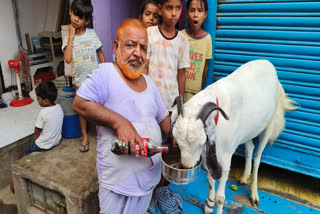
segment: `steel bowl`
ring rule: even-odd
[[[188,184],[195,180],[200,174],[200,167],[202,162],[201,158],[198,162],[195,167],[194,167],[190,169],[183,169],[182,166],[180,159],[180,152],[173,153],[169,152],[170,153],[164,153],[161,155],[162,165],[162,173],[165,178],[172,183],[179,185],[180,184]]]

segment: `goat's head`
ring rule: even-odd
[[[175,110],[172,115],[172,120],[174,124],[173,129],[173,135],[177,141],[178,144],[181,151],[181,159],[182,165],[186,168],[190,168],[195,166],[199,160],[205,144],[206,144],[206,148],[207,156],[206,154],[208,168],[212,166],[208,163],[217,162],[217,160],[212,160],[212,158],[216,158],[215,149],[215,125],[212,119],[212,122],[208,121],[208,125],[206,129],[206,121],[209,116],[213,111],[218,110],[221,112],[225,119],[228,119],[228,117],[222,109],[214,104],[209,102],[205,104],[197,114],[187,115],[180,114]],[[183,113],[182,104],[177,106],[178,108],[178,112]],[[209,169],[211,175],[216,166],[213,166],[212,170]],[[218,171],[218,175],[214,175],[212,176],[216,178],[220,176]],[[214,154],[208,154],[208,152],[215,153]]]
[[[200,158],[203,148],[204,143],[205,145],[206,139],[206,134],[204,130],[202,122],[199,120],[194,121],[192,118],[186,118],[179,115],[173,128],[173,135],[177,142],[179,146],[181,153],[181,162],[184,168],[191,168],[196,165]]]

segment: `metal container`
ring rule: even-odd
[[[170,153],[163,153],[161,156],[162,164],[163,162],[162,169],[162,173],[165,178],[172,183],[179,185],[180,184],[186,184],[190,183],[196,179],[200,174],[200,167],[202,162],[201,158],[200,160],[195,167],[194,167],[190,169],[183,169],[181,164],[180,157],[180,152],[178,153],[174,153],[168,152]]]

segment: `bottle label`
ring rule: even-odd
[[[140,150],[139,146],[136,142],[136,152],[135,156],[138,157],[148,157],[148,148],[149,138],[142,138],[142,141],[144,145],[143,154],[142,153]]]

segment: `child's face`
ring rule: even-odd
[[[82,19],[77,16],[70,10],[69,10],[71,25],[76,29],[83,28],[84,26],[89,24],[89,21],[86,21],[85,18],[82,18]]]
[[[163,23],[172,27],[176,25],[179,20],[182,10],[182,5],[181,0],[168,0],[161,6],[160,7],[160,14],[162,17]]]
[[[145,6],[145,8],[143,12],[142,17],[140,17],[141,20],[146,27],[146,28],[149,27],[157,25],[159,21],[159,11],[157,6],[153,4],[149,3]]]
[[[39,104],[41,107],[45,107],[49,106],[50,102],[48,99],[42,99],[41,97],[37,96],[37,100]]]
[[[201,27],[203,23],[203,22],[207,17],[207,13],[205,10],[203,2],[202,2],[199,0],[194,0],[190,2],[190,5],[187,12],[187,17],[189,24],[190,27],[194,30],[199,30]]]

